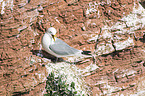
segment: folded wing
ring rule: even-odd
[[[64,56],[68,55],[71,56],[69,55],[73,55],[81,51],[79,50],[78,50],[70,46],[66,43],[60,39],[56,38],[56,39],[55,43],[50,45],[49,47],[51,50],[52,51],[57,54],[60,55],[66,55]]]

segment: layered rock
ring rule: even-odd
[[[101,1],[97,0],[40,0],[31,1],[31,0],[25,1],[27,0],[0,0],[0,10],[1,14],[0,17],[1,32],[0,37],[1,41],[0,43],[1,47],[0,72],[0,95],[4,96],[5,95],[43,95],[45,92],[45,84],[46,78],[50,72],[48,66],[53,58],[45,52],[41,50],[41,38],[43,34],[51,25],[57,29],[57,36],[63,40],[71,46],[78,49],[85,50],[91,50],[95,56],[94,60],[90,58],[87,62],[83,62],[75,65],[79,71],[79,67],[81,70],[79,74],[86,84],[82,83],[90,88],[92,92],[89,94],[96,95],[113,95],[144,94],[144,90],[145,86],[143,85],[145,80],[144,76],[145,72],[145,43],[145,10],[143,7],[144,1],[141,1],[141,5],[137,0],[118,0],[120,1],[105,0]],[[92,67],[91,63],[95,64]],[[43,58],[47,56],[47,59]]]

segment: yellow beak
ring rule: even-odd
[[[52,37],[54,40],[55,42],[56,35],[52,35]]]

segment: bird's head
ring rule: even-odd
[[[48,30],[46,32],[46,33],[51,35],[55,42],[56,36],[56,32],[57,32],[55,28],[53,27],[52,27],[48,28]]]

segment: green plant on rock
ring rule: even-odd
[[[65,80],[62,80],[62,75],[56,77],[54,73],[51,72],[47,78],[46,85],[45,89],[46,89],[47,94],[44,94],[44,96],[74,96],[78,95],[77,92],[76,90],[75,92],[75,83],[73,82],[70,83],[72,84],[67,84]]]

